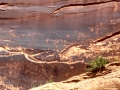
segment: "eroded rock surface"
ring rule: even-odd
[[[32,48],[36,48],[59,51],[59,52],[72,44],[81,44],[86,45],[84,44],[89,44],[89,41],[102,37],[104,37],[109,34],[115,33],[115,32],[119,31],[120,18],[119,11],[120,6],[118,1],[114,0],[97,0],[99,1],[93,0],[89,0],[91,1],[85,0],[67,0],[63,1],[55,0],[50,1],[52,0],[38,1],[40,0],[33,1],[23,0],[18,1],[8,0],[7,1],[3,0],[5,1],[0,1],[1,2],[0,7],[0,13],[1,33],[3,33],[1,36],[1,46],[7,45],[12,46],[16,45],[19,46]]]
[[[112,65],[107,65],[107,67],[105,67],[111,71],[108,73],[105,72],[109,72],[107,70],[103,71],[105,73],[101,74],[103,73],[101,72],[97,72],[96,74],[100,73],[101,75],[102,76],[100,76],[89,78],[91,76],[87,75],[87,73],[81,75],[75,76],[66,81],[57,83],[53,83],[44,85],[43,86],[31,89],[32,90],[50,90],[48,89],[57,90],[55,89],[60,90],[64,90],[62,89],[67,90],[103,90],[107,89],[114,90],[119,90],[120,88],[120,63],[118,62],[119,63],[114,63],[114,65],[110,66]],[[86,76],[89,79],[85,79]]]
[[[120,4],[119,0],[0,0],[0,56],[0,60],[1,64],[0,69],[1,88],[9,89],[12,87],[23,90],[30,88],[34,84],[35,86],[39,84],[43,84],[44,83],[51,78],[56,81],[64,80],[70,77],[84,72],[85,63],[95,57],[101,55],[106,58],[113,60],[114,56],[119,58],[120,54]]]

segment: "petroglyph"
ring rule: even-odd
[[[117,24],[120,23],[120,19],[116,19],[118,20],[111,20],[111,25]]]

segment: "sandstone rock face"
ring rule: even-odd
[[[84,72],[85,65],[83,64],[85,63],[77,63],[71,64],[57,63],[53,63],[49,64],[45,63],[39,63],[41,64],[31,62],[27,60],[24,56],[15,55],[15,56],[4,57],[0,57],[0,87],[2,90],[6,89],[17,90],[29,90],[27,89],[31,88],[47,83],[49,80],[58,81],[64,80],[70,78],[71,76],[78,75],[80,73]],[[84,68],[81,68],[82,67]],[[80,68],[82,69],[79,69]]]
[[[117,34],[119,34],[120,20],[120,14],[119,16],[120,8],[120,4],[119,0],[88,0],[66,0],[62,1],[56,0],[47,0],[41,1],[37,0],[33,1],[29,0],[20,0],[13,1],[15,0],[0,0],[0,24],[1,24],[0,28],[1,36],[0,35],[1,46],[7,46],[11,47],[18,46],[22,48],[28,48],[44,50],[49,50],[57,52],[58,52],[59,55],[62,51],[64,54],[61,54],[57,59],[60,57],[64,59],[71,58],[71,53],[68,57],[64,58],[63,58],[65,53],[64,50],[67,50],[70,45],[82,45],[85,52],[86,52],[86,48],[89,48],[90,44],[99,38],[103,38],[110,34],[112,34],[118,32]],[[76,55],[75,58],[76,56],[78,57],[80,55]],[[55,59],[57,58],[52,58]]]
[[[85,79],[81,81],[80,78],[86,77],[85,76],[85,75],[87,76],[85,73],[84,76],[80,75],[82,76],[78,75],[80,76],[72,77],[69,81],[69,82],[67,81],[56,83],[47,84],[40,87],[31,89],[32,90],[50,90],[48,89],[57,90],[55,89],[60,90],[107,90],[105,89],[110,90],[119,90],[120,88],[120,71],[119,67],[120,63],[112,63],[115,65],[110,66],[109,64],[107,67],[110,71],[111,72],[105,75],[99,76],[95,78]],[[104,73],[106,72],[105,70]]]
[[[34,82],[28,84],[33,84],[38,85],[39,83],[43,84],[50,78],[54,79],[55,81],[59,81],[64,80],[70,77],[84,72],[84,67],[86,66],[85,62],[92,59],[96,56],[102,55],[107,58],[111,59],[115,56],[119,58],[120,52],[120,4],[119,0],[0,0],[0,59],[1,64],[0,69],[0,77],[4,76],[4,79],[1,78],[1,84],[3,89],[9,89],[3,84],[10,85],[17,88],[17,86],[23,88],[23,90],[32,87],[27,84],[34,80]],[[13,69],[12,65],[17,68]],[[18,81],[17,77],[20,79]],[[17,83],[14,82],[20,81]]]
[[[119,25],[120,19],[119,21],[120,16],[119,13],[120,3],[115,0],[85,0],[66,0],[62,1],[56,0],[46,0],[42,1],[36,0],[33,1],[29,0],[15,0],[17,1],[11,0],[0,0],[1,4],[0,5],[0,13],[1,33],[5,33],[1,35],[1,38],[2,46],[6,45],[13,46],[15,45],[24,47],[46,49],[55,50],[60,52],[62,50],[68,46],[72,44],[80,44],[85,45],[83,44],[88,44],[89,41],[94,40],[101,37],[104,37],[109,34],[119,31]]]

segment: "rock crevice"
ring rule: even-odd
[[[107,1],[101,1],[97,2],[99,1],[94,2],[82,3],[78,3],[70,4],[63,6],[60,7],[55,10],[52,14],[54,14],[58,11],[63,8],[75,6],[87,6],[98,5],[111,2],[120,2],[120,0],[109,0]]]

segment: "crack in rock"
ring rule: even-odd
[[[9,3],[0,3],[0,5],[9,5]]]
[[[57,14],[55,13],[63,8],[74,6],[87,6],[98,5],[111,2],[120,2],[120,0],[111,0],[109,1],[101,1],[99,2],[95,1],[97,2],[86,3],[74,4],[70,4],[62,6],[58,8],[53,12],[51,13],[52,15]]]
[[[102,38],[95,41],[93,42],[96,43],[101,42],[112,37],[120,34],[120,31],[116,31],[118,32],[113,33]]]

